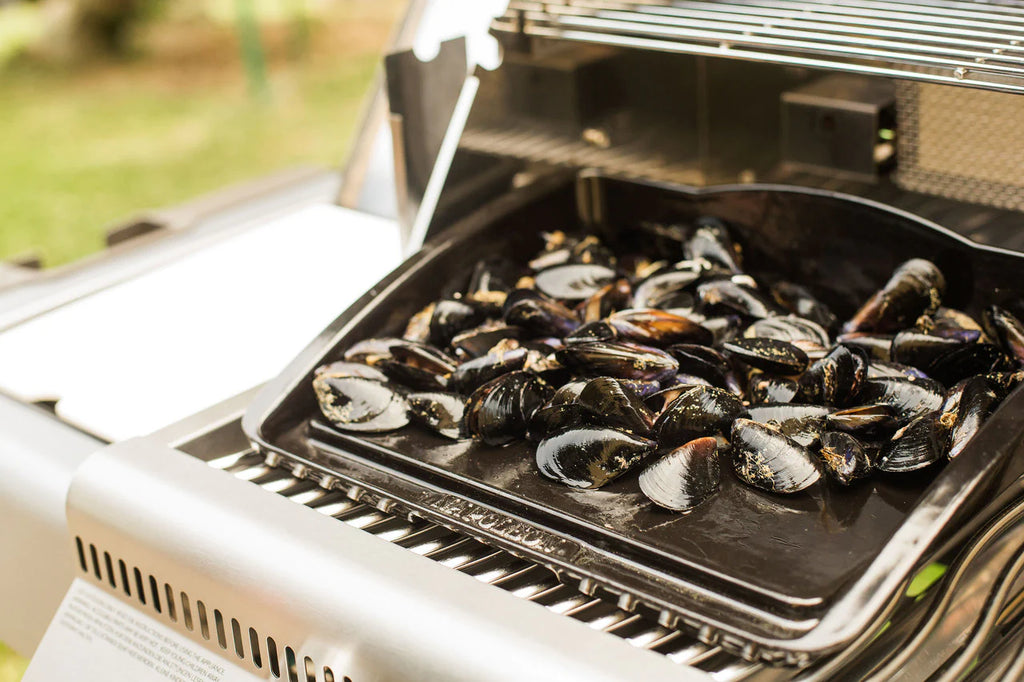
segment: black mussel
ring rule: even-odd
[[[764,318],[782,314],[782,310],[778,305],[758,291],[745,285],[737,283],[729,279],[716,279],[699,284],[697,288],[698,297],[707,309],[708,314],[714,310],[723,310],[731,312],[736,312],[751,318]]]
[[[534,412],[550,399],[553,390],[537,376],[527,372],[518,371],[505,374],[479,387],[468,399],[465,412],[465,422],[468,434],[490,445],[502,445],[525,436]]]
[[[825,417],[825,423],[829,429],[845,432],[864,439],[875,440],[883,438],[887,439],[897,430],[898,426],[895,416],[895,411],[890,405],[863,405],[833,412]]]
[[[867,375],[869,379],[890,377],[916,379],[928,379],[928,375],[915,367],[886,361],[872,359],[869,364]]]
[[[924,369],[928,376],[948,386],[953,385],[970,376],[1010,370],[1015,367],[1015,361],[998,346],[986,343],[974,343],[961,346],[938,358]]]
[[[756,320],[744,330],[743,336],[747,338],[769,338],[796,344],[806,342],[826,347],[830,344],[828,332],[816,322],[793,315],[786,315]]]
[[[701,325],[710,331],[713,336],[713,343],[720,344],[735,338],[739,333],[742,323],[742,319],[737,315],[726,315],[722,316],[708,317],[701,321]]]
[[[684,245],[684,255],[690,260],[703,259],[726,268],[733,273],[742,273],[742,254],[739,245],[732,240],[724,223],[716,218],[706,216],[699,218],[696,222],[693,234]]]
[[[575,312],[578,318],[587,323],[601,320],[617,310],[629,308],[632,301],[631,287],[627,279],[621,278],[606,285],[576,306]]]
[[[779,424],[783,424],[789,421],[812,419],[822,420],[835,410],[829,407],[818,405],[794,404],[763,404],[749,406],[742,415],[746,418],[761,423],[775,422]]]
[[[351,346],[344,354],[344,360],[351,362],[357,362],[372,365],[376,364],[379,360],[392,358],[391,350],[394,346],[409,343],[403,339],[392,337],[367,338]]]
[[[445,347],[450,343],[455,335],[481,324],[484,320],[485,314],[479,307],[459,300],[441,300],[436,303],[429,325],[431,342],[438,347]]]
[[[449,381],[451,388],[459,392],[467,394],[471,393],[480,386],[508,372],[524,369],[529,350],[520,347],[497,351],[465,362],[458,366],[451,375]]]
[[[651,345],[666,345],[678,343],[694,343],[706,345],[712,343],[714,338],[712,333],[697,322],[686,317],[655,309],[629,309],[613,313],[607,320],[617,331],[620,337]]]
[[[314,376],[349,377],[360,377],[375,380],[383,383],[388,380],[386,375],[374,367],[361,363],[338,361],[315,368]]]
[[[567,382],[556,390],[549,402],[554,405],[565,404],[576,402],[583,389],[587,384],[589,380],[585,379],[578,379]]]
[[[701,386],[694,386],[685,390],[661,411],[654,425],[654,431],[661,449],[676,447],[696,438],[713,435],[728,429],[729,425],[744,409],[742,402],[734,395],[720,388]]]
[[[829,431],[822,434],[819,452],[826,472],[832,479],[843,485],[849,485],[856,481],[868,477],[872,469],[872,460],[870,448],[848,433],[837,431]]]
[[[562,301],[579,302],[596,294],[607,285],[611,284],[616,277],[615,271],[603,265],[576,263],[549,268],[536,274],[535,279],[537,289],[549,297]]]
[[[409,393],[406,397],[409,408],[409,416],[411,420],[447,438],[457,440],[466,437],[463,425],[463,418],[465,406],[465,401],[463,397],[456,394],[444,392]]]
[[[538,441],[570,428],[577,428],[593,422],[593,412],[578,403],[573,402],[556,404],[550,401],[536,411],[531,418],[528,431],[528,438],[533,441]]]
[[[678,361],[680,373],[700,377],[714,386],[727,389],[738,395],[742,395],[742,386],[727,357],[719,351],[713,348],[696,344],[676,344],[671,346],[666,350]]]
[[[402,337],[405,340],[421,343],[428,343],[430,340],[430,324],[437,303],[432,302],[416,313],[410,318]]]
[[[922,316],[917,322],[916,326],[923,331],[936,336],[955,339],[965,343],[972,343],[981,340],[987,341],[982,327],[975,319],[966,313],[952,308],[940,307],[935,313],[929,316]]]
[[[578,343],[584,343],[598,341],[611,341],[619,337],[619,333],[611,323],[606,320],[600,320],[586,323],[581,326],[564,338],[565,343],[569,344]]]
[[[638,395],[642,400],[653,394],[661,389],[661,382],[649,380],[629,379],[620,378],[616,380],[623,386],[628,388]]]
[[[943,402],[943,390],[941,385],[929,379],[916,379],[887,377],[875,379],[866,379],[858,397],[862,404],[881,404],[893,407],[898,424],[902,426],[923,415],[939,409]]]
[[[703,263],[699,261],[683,261],[669,269],[660,271],[647,278],[637,286],[634,295],[634,306],[641,308],[653,308],[660,309],[679,306],[673,304],[683,301],[693,300],[692,294],[687,291],[702,275],[706,269]]]
[[[732,448],[734,469],[740,479],[752,486],[772,493],[794,493],[806,489],[820,480],[821,473],[812,453],[806,448],[789,438],[772,426],[740,418],[733,423],[730,440]]]
[[[846,346],[859,348],[867,353],[870,360],[890,361],[893,335],[862,332],[852,332],[854,333],[840,334],[837,338],[837,342]]]
[[[439,349],[426,344],[404,341],[390,347],[391,359],[399,363],[440,375],[447,375],[454,371],[458,363]]]
[[[998,306],[992,305],[985,310],[984,319],[992,334],[998,341],[1004,350],[1015,357],[1018,362],[1024,362],[1024,326],[1018,318],[1008,311]]]
[[[662,390],[680,386],[700,385],[713,386],[713,383],[701,377],[683,372],[678,372],[673,376],[662,380],[658,385]],[[653,395],[656,391],[647,395]]]
[[[660,415],[668,405],[672,403],[684,393],[695,386],[711,386],[709,383],[693,382],[691,383],[679,383],[662,389],[644,398],[645,403],[655,414]]]
[[[537,446],[536,459],[539,470],[544,476],[569,486],[581,488],[597,488],[603,486],[642,462],[654,449],[656,444],[649,439],[608,428],[594,427],[584,427],[562,431],[541,441]]]
[[[608,266],[614,266],[617,260],[614,254],[611,250],[601,243],[600,239],[594,235],[587,235],[570,246],[571,258],[571,262],[582,264],[598,264]]]
[[[674,511],[689,511],[712,496],[718,489],[721,477],[717,442],[715,438],[706,437],[694,440],[673,450],[645,468],[639,475],[639,488],[656,505]]]
[[[937,266],[929,261],[920,258],[907,261],[898,267],[884,287],[872,296],[843,327],[843,332],[871,331],[886,332],[895,331],[912,325],[921,315],[934,313],[939,307],[945,291],[945,278]]]
[[[981,427],[982,424],[996,408],[1000,401],[996,390],[986,378],[978,376],[965,380],[956,410],[956,415],[949,436],[948,456],[952,459],[960,453]]]
[[[822,420],[816,417],[807,417],[800,419],[792,419],[779,422],[771,421],[767,422],[768,425],[778,429],[782,434],[806,448],[816,449],[820,443],[820,438],[825,429]]]
[[[490,322],[473,329],[468,330],[453,337],[451,341],[451,348],[457,358],[463,360],[480,357],[487,354],[496,344],[507,339],[520,340],[524,336],[522,328],[507,325],[502,322]]]
[[[467,287],[466,298],[474,303],[482,305],[491,313],[499,315],[508,293],[516,279],[516,274],[519,269],[510,260],[498,258],[478,261],[475,266]]]
[[[876,463],[876,468],[887,473],[900,473],[914,471],[924,468],[943,458],[945,454],[945,445],[948,431],[941,422],[940,413],[936,410],[924,414],[917,417],[895,433],[892,439],[883,444]]]
[[[956,339],[927,334],[911,329],[898,332],[893,339],[891,350],[891,358],[894,362],[915,367],[921,369],[925,369],[944,355],[963,346],[962,342]]]
[[[409,422],[407,402],[399,393],[381,382],[361,377],[339,377],[321,374],[313,380],[313,386],[321,412],[335,426],[343,430],[372,433],[389,431],[404,427]]]
[[[1011,372],[996,372],[985,374],[986,377],[996,389],[1000,396],[1004,397],[1020,384],[1024,377],[1024,371],[1019,370]]]
[[[374,365],[383,372],[389,379],[406,388],[421,391],[444,391],[448,389],[450,375],[441,374],[415,365],[403,363],[393,359],[381,359]]]
[[[861,352],[852,350],[842,345],[837,345],[823,358],[813,363],[799,379],[800,397],[807,402],[824,404],[828,406],[845,405],[855,398],[867,376],[868,365]]]
[[[804,352],[792,344],[774,339],[760,338],[741,338],[724,343],[722,347],[741,361],[751,366],[772,374],[791,375],[799,374],[807,368],[809,360]]]
[[[594,416],[593,423],[618,429],[647,437],[650,435],[655,416],[644,404],[640,396],[630,388],[614,378],[606,377],[598,377],[588,382],[579,395],[578,403],[592,412]]]
[[[557,249],[547,250],[539,254],[528,262],[528,267],[535,272],[554,267],[565,265],[571,263],[572,253],[570,247],[562,247]]]
[[[779,281],[771,287],[771,293],[777,302],[796,316],[813,322],[825,329],[834,331],[838,325],[838,319],[826,305],[813,296],[809,290],[802,286],[791,282]],[[826,338],[822,345],[829,344]]]
[[[574,313],[559,302],[548,299],[538,292],[530,289],[515,289],[507,296],[504,311],[504,319],[509,325],[520,326],[538,335],[562,337],[572,332],[580,325]]]
[[[678,364],[672,356],[658,349],[628,342],[593,342],[569,345],[555,354],[558,361],[571,370],[583,375],[650,380],[658,380],[674,375],[678,368]]]
[[[752,376],[748,383],[748,395],[752,403],[787,403],[792,401],[798,393],[799,387],[797,382],[788,378],[762,374],[758,373]]]

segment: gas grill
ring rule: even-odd
[[[296,681],[587,679],[699,680],[1020,679],[1024,674],[1024,473],[1017,391],[979,437],[985,445],[890,504],[899,514],[857,531],[875,535],[854,566],[837,567],[824,598],[783,583],[736,586],[650,560],[662,547],[638,551],[636,537],[583,532],[571,518],[558,526],[544,500],[502,497],[499,483],[442,467],[458,458],[421,439],[341,438],[316,422],[308,380],[314,367],[357,339],[390,331],[439,292],[458,264],[496,247],[529,252],[538,229],[579,225],[601,232],[711,212],[741,228],[746,242],[764,236],[763,257],[836,277],[836,295],[860,297],[908,255],[928,255],[950,270],[962,306],[978,291],[1005,297],[1019,276],[1024,230],[1024,2],[726,1],[513,0],[489,28],[503,50],[500,67],[467,69],[463,41],[445,42],[431,63],[404,52],[387,57],[389,110],[373,109],[392,137],[401,224],[409,259],[320,334],[277,379],[152,435],[116,443],[93,455],[75,474],[67,502],[78,574],[261,678]],[[368,132],[347,171],[341,197],[355,207],[368,182]],[[836,541],[824,523],[810,557]],[[800,638],[824,623],[833,625],[813,646]],[[410,465],[411,453],[434,468]]]

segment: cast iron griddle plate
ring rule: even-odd
[[[539,248],[538,230],[578,226],[572,183],[536,186],[508,195],[442,234],[442,238],[411,259],[332,324],[250,407],[243,424],[249,437],[262,449],[358,484],[413,511],[484,538],[578,578],[588,578],[647,607],[755,644],[767,656],[783,653],[792,662],[835,649],[852,640],[938,542],[980,524],[991,511],[979,512],[1022,468],[1016,453],[1023,430],[1016,416],[1024,406],[1024,392],[1015,392],[956,461],[907,476],[880,475],[845,490],[830,484],[811,494],[776,496],[742,485],[726,464],[720,492],[686,516],[657,509],[640,494],[636,471],[598,491],[574,490],[541,478],[535,466],[533,444],[518,443],[502,448],[446,440],[412,426],[390,434],[353,436],[334,430],[320,417],[310,384],[314,367],[340,357],[353,342],[375,336],[400,335],[408,318],[427,303],[462,287],[474,261],[500,252],[525,262]],[[1020,255],[978,247],[932,225],[860,200],[806,190],[752,187],[699,191],[601,178],[590,178],[603,196],[607,241],[632,240],[639,231],[615,232],[615,227],[713,214],[728,221],[745,247],[748,271],[776,271],[811,288],[844,317],[881,285],[900,262],[915,256],[933,259],[948,279],[947,304],[979,315],[978,304],[997,303],[1019,310],[1020,298],[1013,292],[1024,280],[1024,259]]]

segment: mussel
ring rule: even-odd
[[[387,385],[376,380],[354,376],[341,377],[322,374],[314,378],[313,387],[321,412],[335,426],[343,430],[370,433],[390,431],[404,426],[409,422],[407,402],[399,393]]]
[[[690,260],[703,259],[715,264],[726,268],[733,273],[742,273],[742,253],[739,245],[732,240],[725,225],[716,218],[704,216],[696,220],[696,228],[693,234],[684,246],[684,254]]]
[[[515,289],[507,296],[503,310],[504,318],[507,324],[525,328],[540,336],[552,336],[561,337],[570,333],[581,325],[573,312],[562,304],[550,299],[531,289]]]
[[[827,431],[821,435],[820,453],[826,473],[834,480],[843,485],[849,485],[858,480],[865,478],[870,474],[872,467],[871,455],[868,448],[856,438],[848,433]]]
[[[837,317],[826,305],[813,296],[808,289],[800,285],[790,282],[781,281],[776,283],[771,287],[771,291],[776,301],[796,316],[812,321],[824,329],[829,330],[834,330],[838,323]]]
[[[714,339],[713,334],[698,323],[684,316],[670,313],[662,310],[646,309],[630,309],[614,313],[607,318],[607,322],[617,331],[620,337],[640,342],[649,345],[668,345],[678,343],[695,343],[705,345],[712,343]]]
[[[937,310],[945,291],[945,277],[935,264],[924,259],[916,258],[905,262],[897,268],[885,286],[871,297],[843,327],[843,332],[871,331],[886,332],[898,330],[909,326],[923,314],[930,314]]]
[[[655,416],[644,404],[640,396],[636,394],[632,388],[613,378],[607,377],[600,377],[590,380],[580,392],[577,402],[593,414],[595,423],[644,436],[649,438]]]
[[[1018,318],[1008,311],[998,306],[992,305],[985,310],[984,319],[1005,351],[1011,354],[1020,362],[1024,362],[1024,326]]]
[[[752,486],[772,493],[794,493],[806,489],[820,480],[821,472],[812,454],[808,449],[789,438],[772,426],[740,418],[733,423],[730,440],[732,450],[734,470],[740,479]]]
[[[699,261],[684,261],[677,264],[672,268],[655,273],[639,284],[635,289],[633,305],[639,308],[655,308],[662,309],[680,306],[675,305],[681,300],[688,301],[693,299],[692,294],[685,292],[689,287],[699,280],[705,270],[704,265]]]
[[[446,347],[455,335],[478,325],[484,321],[486,313],[478,307],[459,300],[441,300],[436,303],[429,324],[429,336],[431,343],[439,347]]]
[[[928,379],[913,380],[909,379],[889,377],[865,380],[858,399],[864,404],[882,404],[890,406],[895,410],[898,423],[904,425],[921,416],[940,408],[943,401],[943,391],[941,385]]]
[[[723,344],[722,348],[745,363],[769,373],[785,375],[794,375],[799,374],[807,368],[809,360],[805,352],[790,343],[773,339],[756,337],[736,339]]]
[[[609,376],[619,378],[657,380],[671,376],[678,370],[678,363],[672,356],[661,350],[629,342],[594,342],[572,344],[555,353],[557,360],[571,370],[590,376]]]
[[[673,450],[644,469],[639,476],[639,485],[642,492],[655,504],[666,509],[677,511],[688,511],[710,498],[718,489],[721,477],[717,442],[715,438],[706,437],[691,441]]]
[[[868,363],[861,351],[853,351],[842,345],[837,345],[824,357],[813,363],[799,379],[800,396],[804,401],[831,406],[848,404],[858,393],[867,377]]]
[[[522,369],[527,361],[528,351],[524,347],[498,350],[477,358],[463,362],[451,374],[449,382],[452,388],[460,392],[469,394],[485,383],[509,372]]]
[[[463,425],[463,418],[465,406],[464,398],[458,394],[439,392],[423,392],[421,393],[411,393],[406,396],[411,420],[447,438],[457,440],[465,437]]]
[[[660,413],[654,425],[654,429],[659,445],[663,448],[673,448],[700,437],[709,436],[728,430],[730,424],[743,410],[743,405],[737,397],[727,391],[713,387],[693,386],[685,390]]]
[[[999,404],[999,398],[995,389],[989,380],[981,376],[976,376],[964,381],[955,412],[955,419],[950,430],[948,454],[949,458],[956,458],[981,427],[983,423]]]
[[[563,301],[578,302],[589,298],[611,283],[616,277],[616,271],[603,265],[595,264],[575,263],[545,269],[536,274],[535,278],[537,289],[551,298]]]
[[[898,424],[895,417],[896,411],[889,405],[880,404],[853,407],[831,413],[825,416],[825,422],[828,428],[849,433],[859,438],[871,439],[888,438],[897,430]]]
[[[762,374],[755,374],[750,377],[748,384],[748,393],[751,403],[755,404],[766,403],[787,403],[791,401],[797,396],[799,389],[798,382],[788,378]]]
[[[756,290],[728,279],[717,279],[701,283],[697,288],[698,297],[705,306],[711,310],[723,308],[727,311],[734,311],[751,318],[766,318],[783,313],[779,306]]]
[[[553,390],[540,378],[528,372],[514,371],[503,375],[479,387],[468,399],[465,410],[465,423],[468,434],[483,441],[489,445],[502,445],[526,436],[533,413],[551,397]]]
[[[656,442],[645,438],[605,427],[583,427],[562,431],[541,441],[536,449],[536,462],[541,473],[546,477],[572,487],[583,488],[597,488],[603,486],[642,462],[656,448]]]
[[[387,376],[377,369],[371,366],[361,363],[340,361],[321,366],[314,370],[314,376],[347,377],[360,377],[370,379],[381,382],[387,382]]]
[[[948,431],[942,424],[938,410],[928,412],[915,418],[902,428],[887,442],[883,444],[876,465],[879,470],[890,473],[901,473],[919,470],[932,464],[943,458],[945,454],[945,444]]]

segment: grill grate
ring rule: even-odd
[[[655,621],[619,608],[612,602],[585,595],[577,589],[559,582],[552,571],[425,520],[409,520],[383,512],[369,505],[354,501],[339,490],[328,490],[296,477],[286,470],[268,467],[259,453],[242,452],[211,461],[211,465],[340,521],[374,535],[543,607],[554,613],[573,618],[599,631],[614,635],[639,648],[663,654],[676,663],[694,666],[711,673],[716,682],[737,682],[741,680],[773,680],[791,677],[792,671],[744,661],[714,645],[704,644],[688,634],[661,626]]]
[[[621,0],[566,0],[559,2],[512,0],[505,15],[493,24],[497,31],[576,41],[767,62],[944,83],[956,83],[1011,92],[1024,92],[1024,2],[1009,0],[998,5],[938,0],[927,2],[868,0],[836,0],[826,3],[801,0],[755,0],[630,2]]]

